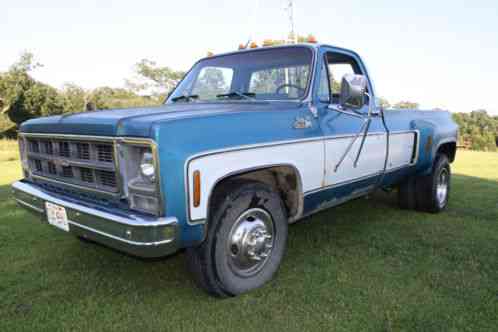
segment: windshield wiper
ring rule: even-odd
[[[182,101],[189,102],[195,100],[196,100],[200,97],[197,95],[180,95],[182,96],[175,97],[170,100],[173,102]]]
[[[233,98],[244,99],[242,98],[253,100],[251,99],[255,99],[256,94],[255,93],[245,92],[242,93],[237,91],[231,91],[231,92],[224,94],[220,94],[216,95],[216,97],[221,98]]]

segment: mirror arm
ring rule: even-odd
[[[369,128],[371,121],[372,114],[374,106],[374,101],[370,94],[366,93],[364,94],[369,97],[368,116],[366,120],[366,125],[363,134],[362,140],[354,162],[354,167],[356,168],[363,148]]]
[[[364,145],[369,128],[371,121],[370,115],[366,120],[366,124],[364,129],[363,134],[362,140],[358,151],[353,165],[354,165],[354,168],[356,168]]]
[[[375,102],[370,94],[365,92],[365,95],[369,97],[368,113],[367,117],[361,115],[357,113],[348,111],[344,109],[341,105],[329,105],[328,108],[343,113],[363,119],[364,121],[358,133],[354,137],[349,144],[347,148],[334,168],[334,172],[336,172],[342,163],[356,141],[360,135],[362,135],[362,139],[353,165],[356,169],[363,148],[371,122],[373,111],[375,106]]]
[[[366,126],[367,128],[367,123],[369,123],[369,119],[363,118],[364,120],[359,132],[356,134],[350,142],[347,148],[334,168],[334,172],[337,172],[338,169],[342,163],[354,144],[358,138],[362,133],[364,133]]]
[[[346,110],[340,105],[329,104],[328,107],[329,109],[337,111],[345,114],[363,119],[364,119],[364,116],[354,112]]]

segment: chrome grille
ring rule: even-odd
[[[108,187],[115,187],[116,185],[116,181],[115,174],[114,172],[99,170],[97,170],[97,176],[100,181],[101,185]]]
[[[34,159],[35,165],[35,167],[36,171],[41,172],[43,171],[42,163],[41,160],[38,159]]]
[[[87,143],[78,143],[76,144],[77,148],[77,156],[79,159],[88,160],[90,159],[90,145]]]
[[[43,144],[43,149],[44,153],[45,153],[49,155],[53,155],[53,146],[51,141],[44,141]]]
[[[48,173],[50,173],[52,175],[56,175],[57,173],[56,165],[53,162],[49,161],[47,162],[48,168]]]
[[[65,141],[61,141],[63,142],[59,142],[59,155],[63,157],[70,157],[71,155],[70,153],[69,142]]]
[[[86,168],[80,168],[81,180],[85,182],[92,183],[94,182],[94,177],[92,169]]]
[[[119,189],[116,172],[115,163],[114,146],[112,141],[84,141],[81,139],[52,139],[32,137],[26,137],[27,143],[27,157],[30,170],[35,176],[42,177],[47,180],[54,180],[72,185],[76,185],[87,188],[112,193],[118,193]]]
[[[73,178],[73,170],[72,166],[62,166],[62,176],[68,178]]]
[[[97,145],[98,156],[98,160],[104,162],[112,162],[113,160],[113,150],[111,145],[106,145],[101,144]]]
[[[29,141],[29,147],[30,151],[31,151],[35,153],[39,153],[39,142],[37,141]]]

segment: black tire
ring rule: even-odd
[[[219,297],[235,296],[260,287],[272,279],[280,264],[286,249],[288,223],[285,210],[281,199],[269,186],[258,182],[234,182],[224,188],[223,192],[218,194],[218,203],[213,206],[212,216],[208,222],[206,239],[200,246],[187,249],[188,266],[198,285],[212,295]],[[247,215],[247,223],[252,223],[250,219],[254,213],[270,218],[272,235],[270,241],[264,236],[256,239],[264,238],[271,247],[264,252],[258,249],[258,255],[266,254],[262,261],[254,262],[248,258],[250,264],[260,264],[258,269],[249,270],[238,269],[231,261],[238,261],[237,255],[246,252],[233,245],[233,240],[241,223],[241,218]],[[262,245],[266,242],[261,242],[262,248],[268,248]],[[261,222],[258,218],[255,222]],[[255,254],[253,250],[250,254]],[[247,258],[247,254],[242,256]]]
[[[414,210],[416,207],[416,177],[411,177],[401,184],[398,189],[398,204],[401,209],[410,210]]]
[[[451,185],[451,171],[449,161],[447,156],[443,154],[438,154],[434,164],[430,175],[418,177],[416,183],[416,196],[417,210],[425,212],[438,213],[444,210],[448,204]],[[446,193],[438,195],[438,183],[441,183],[441,176],[446,176]]]

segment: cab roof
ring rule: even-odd
[[[198,61],[213,58],[241,53],[255,52],[263,50],[285,48],[304,47],[312,49],[317,50],[323,47],[331,48],[339,50],[345,51],[352,54],[358,54],[352,50],[344,48],[322,43],[297,43],[295,44],[286,44],[271,46],[259,46],[256,48],[248,48],[217,54],[210,56],[204,57]]]

